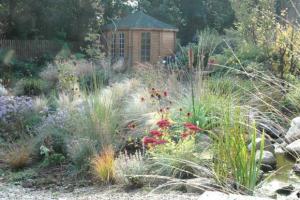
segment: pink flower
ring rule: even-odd
[[[167,143],[167,141],[165,140],[156,140],[158,141],[154,142],[155,145],[159,145]]]
[[[183,139],[186,139],[190,134],[187,132],[183,132],[181,135],[182,140]]]
[[[165,119],[163,119],[159,121],[158,120],[157,124],[159,127],[160,128],[164,129],[170,127],[171,123],[167,120]]]
[[[202,129],[195,125],[191,123],[185,123],[184,126],[188,129],[192,131],[197,132],[202,131]]]
[[[159,137],[164,136],[162,135],[164,134],[159,131],[155,130],[151,130],[150,133],[152,136]]]
[[[158,141],[154,138],[150,137],[147,137],[147,136],[143,138],[143,143],[146,147],[148,144],[153,144],[157,142]]]

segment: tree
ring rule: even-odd
[[[83,40],[85,34],[89,31],[91,27],[95,29],[100,27],[99,23],[102,19],[102,9],[100,0],[66,0],[60,1],[38,0],[40,1],[32,0],[3,0],[2,7],[0,10],[0,16],[8,22],[8,29],[5,34],[6,38],[15,39],[13,38],[22,39],[33,39],[37,38],[54,39],[61,39],[81,41]]]
[[[207,28],[217,29],[216,30],[222,33],[225,28],[229,28],[233,25],[234,17],[234,13],[229,0],[189,0],[188,2],[185,0],[143,0],[139,0],[139,9],[141,9],[153,16],[163,21],[174,25],[179,28],[178,36],[181,40],[181,44],[186,44],[196,38],[197,31]]]

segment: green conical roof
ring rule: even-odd
[[[172,30],[177,31],[179,30],[175,27],[166,23],[160,21],[148,15],[141,11],[139,11],[132,14],[131,14],[126,17],[113,22],[113,23],[105,25],[101,28],[104,30],[131,29],[153,29]]]

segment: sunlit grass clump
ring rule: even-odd
[[[101,182],[107,183],[111,183],[115,181],[115,166],[114,151],[112,147],[107,147],[103,149],[103,152],[95,156],[91,161],[92,169],[94,173]]]
[[[9,167],[15,170],[21,169],[28,165],[31,159],[31,151],[29,147],[25,145],[21,144],[19,145],[15,144],[11,146],[10,146],[6,152],[4,156],[5,163],[6,162],[9,166]]]

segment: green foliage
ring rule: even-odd
[[[52,154],[60,154],[66,156],[67,156],[67,142],[66,140],[67,136],[65,135],[63,130],[56,127],[50,126],[51,127],[46,127],[44,128],[42,133],[35,138],[34,149],[34,155],[39,159],[44,159],[42,158],[48,157]]]
[[[94,143],[86,141],[80,141],[79,143],[74,146],[76,147],[71,147],[70,158],[73,164],[75,172],[78,174],[86,173],[89,171],[90,167],[90,162],[92,157],[96,155],[96,148]]]
[[[282,100],[281,98],[280,106],[282,107],[281,110],[286,113],[295,113],[295,114],[300,112],[300,93],[299,86],[295,85],[295,87],[290,88],[287,94],[283,96]]]
[[[234,19],[234,13],[228,0],[204,0],[206,1],[190,0],[188,4],[183,0],[169,0],[161,1],[157,0],[153,1],[145,0],[139,0],[139,6],[145,10],[151,15],[165,22],[173,24],[179,28],[179,32],[178,35],[180,39],[182,44],[186,44],[192,41],[198,30],[202,30],[208,27],[214,29],[221,33],[224,29],[232,26]]]
[[[148,152],[151,157],[150,158],[151,163],[149,167],[154,174],[172,177],[181,178],[189,178],[194,177],[198,175],[199,165],[204,163],[203,159],[200,158],[199,154],[197,154],[197,150],[194,138],[184,140],[180,140],[178,143],[172,142],[167,143],[163,145],[158,146],[152,149]]]
[[[109,79],[109,75],[103,70],[94,70],[96,71],[92,74],[89,74],[84,76],[79,80],[80,84],[80,88],[84,91],[88,91],[90,92],[95,91],[105,85],[108,85]]]
[[[241,108],[228,106],[225,106],[223,116],[222,116],[220,125],[221,131],[216,133],[214,140],[214,168],[216,173],[218,177],[221,181],[227,181],[226,179],[232,176],[238,185],[239,189],[243,189],[245,188],[251,191],[255,188],[258,180],[262,154],[264,147],[264,142],[261,143],[260,150],[260,158],[258,161],[256,158],[256,141],[257,132],[255,124],[251,126],[247,126],[246,120],[242,111]],[[248,140],[252,142],[252,148],[250,152],[248,152],[247,144]]]
[[[56,2],[50,1],[41,1],[37,2],[33,0],[13,1],[3,0],[3,9],[0,10],[0,14],[5,19],[2,21],[7,21],[7,28],[4,34],[10,39],[18,38],[19,39],[52,39],[76,41],[83,41],[84,36],[92,26],[94,28],[99,27],[99,19],[101,16],[102,6],[100,1],[92,0],[81,1],[79,0],[74,1],[70,0]]]
[[[22,79],[16,83],[14,90],[15,95],[20,96],[24,96],[22,95],[29,96],[38,96],[46,92],[46,82],[40,79],[30,78],[24,78],[26,79]]]
[[[275,17],[276,10],[275,9],[275,0],[246,0],[241,2],[237,0],[231,0],[233,9],[234,9],[237,21],[236,25],[240,34],[241,34],[243,38],[255,44],[260,44],[262,48],[268,49],[271,42],[273,38]]]
[[[43,68],[46,64],[48,62],[52,60],[51,56],[47,55],[41,56],[43,57],[28,59],[30,58],[24,59],[18,59],[14,57],[14,52],[10,50],[0,50],[0,79],[4,80],[3,81],[3,84],[7,86],[11,86],[15,83],[14,82],[22,78],[27,77],[37,77],[39,73]]]
[[[11,172],[8,176],[10,181],[15,182],[19,182],[35,178],[38,174],[37,173],[34,169],[30,168],[31,169],[27,169],[22,171],[15,172]]]
[[[193,66],[198,69],[207,70],[210,66],[210,62],[214,62],[213,58],[212,60],[212,56],[216,51],[216,49],[220,46],[222,42],[222,38],[221,37],[215,30],[207,28],[198,33],[196,38],[194,39],[198,41],[194,44],[191,44],[184,47],[180,47],[180,53],[177,59],[177,63],[179,67],[188,66],[188,53],[191,48],[193,51],[194,58],[193,59],[194,61]]]
[[[41,164],[41,167],[46,167],[60,165],[65,161],[65,156],[61,154],[54,153],[52,154],[46,154],[44,159]]]

